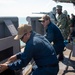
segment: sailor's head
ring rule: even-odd
[[[56,7],[53,7],[53,14],[56,14]]]
[[[57,5],[56,8],[58,14],[60,14],[62,11],[62,6],[61,5]]]
[[[44,15],[38,20],[42,22],[46,20],[50,20],[50,19],[49,15]]]
[[[29,33],[29,32],[33,30],[32,29],[31,25],[25,24],[23,24],[19,26],[18,29],[18,34],[16,35],[14,39],[16,40],[23,39],[25,35]]]
[[[39,23],[40,21],[41,23],[45,28],[50,22],[50,16],[48,15],[44,15],[39,19]]]
[[[62,6],[61,5],[57,5],[56,8],[57,10],[60,9],[62,10]]]
[[[53,7],[53,10],[56,10],[56,7]]]
[[[63,13],[64,14],[67,16],[68,16],[68,14],[67,10],[64,10]]]

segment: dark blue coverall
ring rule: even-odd
[[[58,59],[57,61],[56,53],[53,47],[45,37],[40,35],[41,34],[36,33],[32,31],[31,34],[30,39],[27,41],[24,52],[22,53],[17,54],[17,57],[19,60],[12,63],[8,65],[9,68],[13,70],[21,69],[21,68],[26,66],[31,60],[33,58],[35,62],[38,67],[36,70],[35,69],[32,75],[57,75],[57,74],[59,70]]]
[[[63,52],[65,46],[64,41],[64,39],[59,29],[56,25],[51,22],[50,22],[48,26],[47,25],[46,33],[45,37],[49,40],[50,43],[53,42],[53,45],[55,49],[57,55]]]

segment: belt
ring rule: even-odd
[[[57,67],[58,65],[58,63],[54,64],[52,64],[41,66],[39,66],[39,68],[50,67]]]

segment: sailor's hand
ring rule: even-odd
[[[0,64],[0,73],[1,73],[7,69],[8,69],[7,64],[5,62],[4,64]]]
[[[7,61],[10,62],[10,63],[16,61],[14,60],[18,60],[17,59],[16,55],[11,56]]]

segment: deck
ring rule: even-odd
[[[65,51],[64,52],[64,60],[61,62],[59,62],[59,67],[60,69],[58,75],[75,75],[75,57],[72,56],[72,44],[68,44]]]

